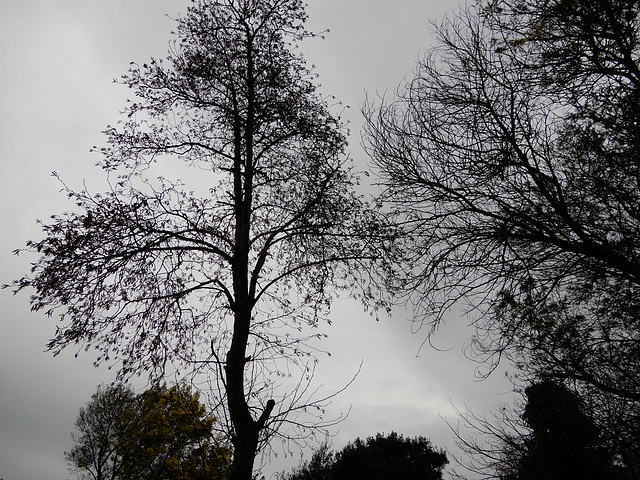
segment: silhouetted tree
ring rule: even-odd
[[[124,458],[129,452],[119,450],[118,446],[120,439],[126,436],[126,422],[130,415],[135,395],[131,389],[118,386],[104,388],[100,387],[86,407],[81,408],[75,423],[76,432],[71,435],[76,444],[70,452],[65,452],[65,457],[74,470],[79,473],[81,478],[92,478],[96,480],[115,480],[121,473],[123,466]]]
[[[463,427],[450,425],[456,436],[458,445],[465,454],[463,458],[456,459],[457,463],[480,478],[508,480],[559,479],[598,479],[619,480],[636,478],[633,463],[629,464],[622,459],[616,444],[612,444],[593,416],[589,406],[579,396],[564,385],[548,380],[539,380],[528,386],[523,395],[525,401],[522,405],[504,406],[489,417],[477,415],[470,411],[458,412],[463,420]],[[466,477],[458,474],[461,479]]]
[[[212,429],[215,419],[206,415],[206,406],[199,402],[199,395],[180,385],[169,388],[165,386],[155,387],[137,395],[128,387],[119,384],[108,387],[99,387],[89,403],[80,410],[76,423],[76,431],[72,436],[76,444],[65,456],[75,472],[82,478],[98,480],[131,480],[154,479],[181,480],[187,478],[198,480],[222,480],[227,478],[231,451],[219,438],[214,437]]]
[[[379,434],[364,441],[358,438],[336,453],[331,452],[325,443],[313,454],[311,461],[302,465],[297,471],[285,478],[289,480],[348,480],[356,478],[365,478],[369,480],[441,480],[442,471],[447,462],[446,454],[433,448],[429,440],[422,437],[406,438],[395,433],[384,436]]]
[[[377,271],[370,266],[382,259],[379,240],[388,237],[375,210],[369,209],[353,189],[358,180],[347,163],[345,129],[315,88],[314,77],[295,47],[302,38],[312,35],[304,30],[305,6],[300,0],[195,0],[185,16],[178,19],[177,36],[166,60],[133,65],[121,81],[136,93],[122,125],[107,128],[108,146],[102,149],[102,168],[109,174],[110,189],[103,195],[65,189],[80,213],[70,212],[45,225],[45,240],[29,242],[29,247],[42,255],[30,275],[16,282],[15,288],[33,287],[32,309],[60,313],[61,324],[48,346],[54,353],[75,344],[98,351],[98,362],[119,362],[121,376],[144,371],[159,379],[168,363],[211,367],[219,396],[210,402],[225,410],[217,412],[233,446],[232,480],[250,480],[256,454],[295,408],[314,405],[307,387],[318,347],[309,343],[323,336],[314,329],[325,315],[335,288],[350,291],[357,285],[364,286],[358,295],[366,303],[378,306],[378,294],[368,276]],[[277,390],[279,374],[299,368],[301,383],[280,394]],[[297,418],[291,425],[310,425]],[[172,171],[186,181],[170,179]]]
[[[291,474],[282,476],[288,480],[332,480],[332,470],[335,460],[335,454],[330,448],[329,442],[324,441],[313,453],[310,461],[306,462],[299,467]]]
[[[518,460],[518,466],[515,475],[505,477],[521,480],[547,479],[570,480],[608,479],[615,478],[612,474],[612,455],[603,448],[599,432],[592,419],[583,413],[579,398],[565,387],[549,381],[545,381],[528,386],[525,391],[527,402],[522,417],[531,430],[531,434],[524,440],[524,453]]]
[[[585,2],[574,0],[486,0],[466,9],[437,28],[439,45],[419,64],[415,75],[393,101],[365,107],[368,122],[365,141],[385,188],[382,200],[392,207],[397,223],[404,227],[407,257],[393,272],[394,288],[420,301],[417,320],[435,327],[446,310],[459,300],[469,301],[479,331],[472,346],[494,366],[504,354],[519,362],[526,378],[544,377],[564,379],[592,397],[588,402],[606,404],[625,415],[598,419],[600,425],[615,425],[632,449],[639,445],[637,430],[623,432],[626,425],[637,427],[640,416],[640,205],[640,32],[640,2],[624,0]]]

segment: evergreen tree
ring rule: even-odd
[[[287,476],[287,480],[351,480],[357,478],[364,478],[368,480],[442,480],[442,470],[447,463],[446,453],[434,449],[429,440],[422,437],[406,438],[393,432],[386,436],[378,434],[365,440],[358,439],[346,445],[343,449],[336,453],[330,451],[325,443],[314,453],[310,462],[304,464],[293,473]]]
[[[523,415],[524,420],[531,430],[531,434],[524,440],[524,453],[520,459],[517,474],[513,477],[522,480],[537,480],[541,479],[556,480],[603,480],[613,478],[612,455],[604,448],[599,432],[592,419],[582,411],[579,398],[565,387],[550,381],[545,381],[529,386],[525,391],[527,402]]]

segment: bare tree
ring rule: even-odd
[[[124,421],[127,417],[134,399],[134,392],[120,385],[110,387],[99,387],[88,405],[80,409],[75,424],[75,431],[72,435],[73,440],[77,443],[70,452],[65,452],[65,457],[73,471],[77,473],[79,478],[99,480],[114,480],[120,476],[124,468],[124,463],[129,460],[127,451],[119,451],[118,446],[121,439],[125,436],[127,429]]]
[[[296,47],[299,40],[312,35],[304,29],[305,9],[300,0],[197,0],[178,21],[177,36],[165,61],[153,59],[142,65],[134,64],[121,81],[135,92],[122,125],[106,129],[108,140],[100,166],[109,174],[111,189],[102,195],[64,187],[80,212],[60,215],[44,226],[45,239],[27,244],[41,255],[31,274],[14,283],[16,290],[33,286],[32,309],[59,313],[61,322],[48,347],[55,354],[72,345],[97,350],[97,362],[117,362],[121,376],[145,372],[160,379],[168,364],[211,367],[221,391],[216,403],[227,410],[219,418],[228,420],[233,453],[231,480],[251,478],[256,452],[289,411],[311,402],[307,377],[313,371],[315,340],[323,336],[317,327],[326,314],[335,290],[353,291],[354,286],[363,285],[357,296],[369,307],[383,306],[371,276],[390,235],[374,210],[353,192],[358,180],[347,163],[345,130],[325,99],[316,92],[314,77]],[[288,402],[277,402],[284,394],[276,392],[278,376],[288,376],[294,367],[302,371],[301,383],[287,394]],[[166,172],[188,175],[182,182]]]
[[[575,0],[492,0],[479,2],[437,26],[438,44],[418,65],[414,77],[400,89],[394,100],[367,104],[365,144],[380,173],[384,200],[392,208],[396,224],[403,226],[406,257],[393,271],[392,286],[416,303],[416,320],[434,329],[448,308],[460,300],[467,301],[478,331],[471,349],[493,368],[504,354],[519,364],[524,380],[558,378],[602,407],[601,426],[616,427],[620,439],[627,438],[627,450],[637,450],[640,397],[640,209],[640,102],[640,2],[615,0],[585,3]],[[606,413],[625,411],[624,417]]]
[[[534,351],[543,343],[553,355],[544,354],[550,374],[578,378],[635,401],[640,399],[638,376],[640,369],[637,289],[640,282],[640,192],[637,181],[640,174],[637,95],[640,91],[638,2],[611,0],[587,5],[573,0],[485,1],[437,27],[439,44],[417,67],[416,74],[393,101],[367,105],[366,147],[380,172],[384,200],[393,208],[396,222],[404,227],[407,257],[396,269],[395,287],[418,302],[417,320],[435,326],[449,307],[462,298],[472,305],[481,334],[476,345],[482,354],[499,356],[513,346]],[[572,322],[580,335],[569,345]],[[611,351],[618,352],[617,357],[606,359]]]
[[[513,472],[517,471],[518,461],[524,454],[524,440],[529,432],[526,425],[519,414],[521,409],[522,405],[510,405],[504,404],[485,415],[477,414],[469,406],[464,410],[453,407],[457,417],[455,424],[451,419],[444,419],[454,436],[455,442],[461,453],[455,455],[448,451],[453,463],[450,473],[453,478],[466,479],[469,473],[474,477],[488,480],[493,479],[507,478]]]

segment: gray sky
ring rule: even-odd
[[[98,158],[87,152],[91,146],[103,144],[102,129],[116,122],[129,92],[110,81],[126,71],[129,61],[145,62],[151,56],[164,57],[173,23],[165,14],[174,16],[190,2],[181,0],[22,0],[3,3],[0,19],[0,191],[0,223],[3,233],[0,237],[1,285],[25,274],[34,256],[12,256],[11,251],[24,246],[25,240],[42,238],[36,221],[71,208],[50,171],[56,170],[70,186],[79,187],[85,178],[90,186],[99,185],[104,175],[94,165]],[[327,391],[345,384],[363,361],[362,371],[352,386],[331,405],[329,415],[352,410],[332,441],[337,449],[355,438],[393,430],[406,435],[430,437],[436,446],[451,446],[453,437],[439,415],[454,417],[449,401],[460,407],[468,405],[480,412],[509,399],[510,383],[499,374],[484,382],[474,381],[475,364],[465,359],[461,349],[472,333],[466,326],[466,320],[452,314],[434,341],[443,352],[426,347],[418,353],[425,334],[413,334],[406,313],[376,322],[356,304],[342,299],[334,308],[325,348],[333,355],[320,361],[317,378]],[[7,480],[61,480],[74,477],[67,472],[62,453],[72,446],[70,435],[78,409],[85,404],[100,383],[113,381],[114,372],[92,368],[92,355],[69,351],[55,358],[43,351],[55,328],[55,319],[29,311],[28,292],[14,297],[7,290],[0,292],[2,332],[0,339],[0,478]],[[360,109],[365,93],[392,91],[413,68],[416,60],[433,41],[428,22],[457,7],[457,0],[308,0],[311,30],[332,30],[325,40],[310,40],[304,47],[308,61],[316,65],[323,93],[334,95],[351,108],[344,113],[352,131],[350,153],[360,166],[368,161],[360,147]],[[298,464],[300,457],[279,456],[265,472],[288,470]]]

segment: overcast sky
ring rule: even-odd
[[[110,81],[126,71],[130,61],[144,62],[152,56],[164,57],[173,23],[166,15],[174,16],[190,2],[183,0],[23,0],[3,3],[0,18],[0,182],[0,214],[0,285],[26,274],[33,256],[14,257],[11,252],[29,240],[42,238],[36,221],[71,208],[51,173],[54,169],[72,188],[102,176],[89,149],[103,143],[102,129],[116,122],[129,92]],[[510,383],[500,374],[480,383],[474,379],[475,364],[465,358],[461,350],[471,335],[464,318],[451,314],[434,341],[441,351],[423,347],[424,332],[413,333],[408,315],[398,311],[393,318],[376,322],[355,303],[340,300],[333,311],[325,347],[333,356],[321,359],[317,379],[328,390],[343,385],[363,362],[362,371],[352,386],[333,403],[328,413],[338,415],[351,407],[351,414],[339,427],[333,442],[338,449],[351,440],[393,430],[408,436],[424,435],[440,448],[452,445],[452,436],[440,416],[454,417],[450,402],[461,408],[467,405],[480,412],[509,399]],[[71,448],[70,433],[79,408],[85,404],[100,383],[113,381],[115,372],[92,368],[92,356],[67,352],[53,359],[43,348],[54,332],[55,320],[29,310],[28,292],[13,297],[7,290],[0,292],[2,329],[0,335],[0,480],[61,480],[74,477],[67,472],[62,452]],[[317,66],[323,93],[334,95],[351,108],[344,113],[352,131],[350,153],[361,167],[368,162],[360,147],[360,109],[365,93],[392,92],[433,42],[428,23],[457,8],[457,0],[309,0],[310,29],[331,31],[325,40],[311,40],[304,47],[308,61]],[[294,468],[301,458],[278,456],[264,473]]]

